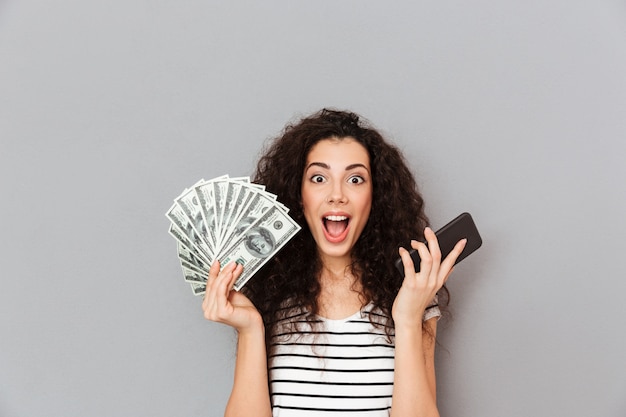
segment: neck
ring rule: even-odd
[[[318,278],[321,289],[318,300],[319,311],[318,312],[321,316],[329,319],[342,319],[351,315],[358,310],[364,305],[366,300],[362,293],[362,287],[360,281],[360,277],[354,273],[352,266],[352,260],[348,258],[322,258],[322,269]]]
[[[347,275],[352,276],[351,269],[352,260],[349,256],[339,257],[331,257],[322,255],[321,258],[322,269],[320,278],[324,278],[334,280],[341,280]]]

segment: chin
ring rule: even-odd
[[[321,254],[329,257],[338,258],[351,257],[352,250],[354,245],[349,245],[348,243],[338,244],[331,244],[327,242],[322,243],[324,244],[318,245],[318,249]]]

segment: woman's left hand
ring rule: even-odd
[[[445,259],[441,261],[441,254],[436,235],[428,226],[423,233],[428,245],[417,241],[411,241],[411,247],[417,250],[421,259],[420,266],[420,272],[416,273],[413,261],[406,249],[400,247],[399,252],[404,266],[405,278],[392,307],[392,314],[396,327],[403,326],[421,329],[422,319],[424,312],[439,290],[444,284],[452,271],[456,260],[465,247],[466,239],[459,241],[451,252]]]

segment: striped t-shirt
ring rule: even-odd
[[[388,417],[391,407],[394,371],[394,343],[388,340],[384,327],[374,326],[372,322],[383,323],[385,318],[368,306],[346,319],[334,320],[320,318],[312,325],[304,319],[305,313],[293,313],[277,326],[272,342],[269,365],[270,390],[274,417],[343,416]],[[427,311],[426,318],[439,315],[437,306]],[[296,330],[287,323],[292,322],[299,326]]]

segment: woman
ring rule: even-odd
[[[434,354],[437,318],[440,313],[435,301],[466,241],[460,241],[446,259],[442,261],[435,234],[428,228],[422,200],[413,177],[399,151],[353,113],[325,109],[285,128],[284,133],[271,144],[259,161],[253,182],[262,184],[290,209],[290,214],[302,227],[301,232],[257,273],[241,292],[232,291],[232,286],[244,267],[232,263],[221,269],[218,263],[211,266],[203,307],[205,318],[230,325],[239,332],[233,389],[226,410],[226,416],[330,416],[334,415],[385,416],[437,416]],[[421,255],[420,273],[416,272],[407,250],[400,246],[410,243]],[[404,278],[393,266],[398,253],[404,262]]]

